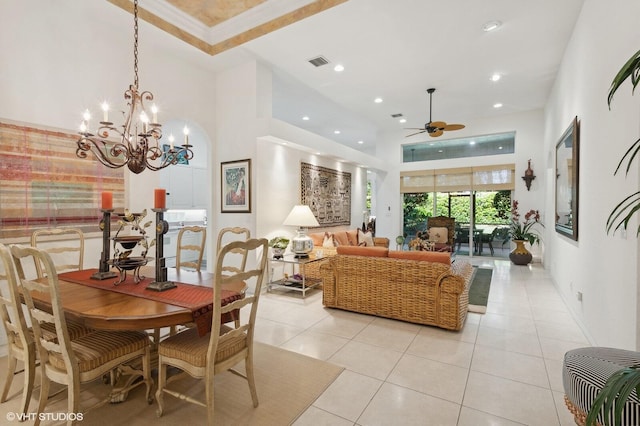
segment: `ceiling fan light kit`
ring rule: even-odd
[[[406,137],[412,136],[426,132],[432,137],[437,137],[442,135],[446,131],[451,131],[463,129],[465,126],[461,124],[448,124],[443,121],[432,121],[432,96],[436,89],[434,88],[430,88],[426,90],[429,94],[429,122],[425,124],[424,128],[406,128],[412,130],[418,130],[420,131],[407,135]]]

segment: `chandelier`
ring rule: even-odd
[[[158,142],[162,137],[162,130],[157,118],[158,109],[154,103],[150,106],[151,117],[148,113],[148,107],[155,97],[148,91],[139,91],[138,66],[138,0],[134,0],[134,82],[124,94],[128,109],[124,114],[124,122],[119,129],[113,122],[109,121],[109,106],[105,101],[101,106],[103,113],[103,119],[99,122],[95,134],[89,131],[91,115],[88,109],[84,112],[78,140],[76,153],[79,158],[87,158],[88,152],[92,152],[97,159],[104,165],[110,168],[119,168],[126,165],[131,172],[138,174],[147,169],[156,171],[184,160],[189,160],[193,158],[193,153],[188,139],[189,131],[187,127],[184,128],[184,143],[176,148],[173,143],[173,136],[169,137],[170,144],[168,149],[162,150]]]

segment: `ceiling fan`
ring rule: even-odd
[[[448,124],[443,121],[439,121],[433,122],[431,117],[432,107],[432,95],[436,88],[431,88],[427,89],[428,94],[429,92],[430,101],[429,122],[425,124],[424,128],[405,128],[412,130],[421,130],[406,136],[407,137],[426,132],[432,137],[437,137],[442,135],[444,131],[450,131],[463,129],[465,126],[461,124]]]

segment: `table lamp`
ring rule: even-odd
[[[306,235],[306,228],[319,226],[319,224],[308,205],[295,205],[283,223],[286,226],[299,226],[298,233],[292,240],[291,243],[292,250],[295,255],[295,257],[300,258],[308,257],[313,247],[313,241],[310,237]]]

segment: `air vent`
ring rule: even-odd
[[[328,64],[329,62],[327,59],[322,56],[318,56],[318,57],[310,59],[308,62],[309,62],[316,67],[319,67]]]
[[[391,117],[396,118],[402,117],[404,115],[401,113],[397,113],[395,114],[391,114]]]

